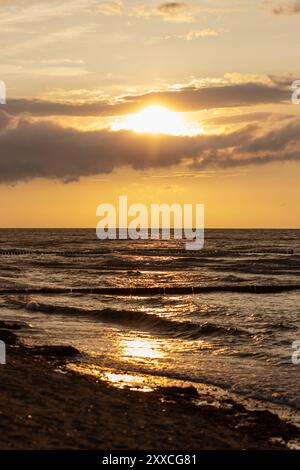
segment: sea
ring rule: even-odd
[[[209,384],[250,399],[287,406],[294,410],[300,410],[300,366],[295,342],[300,340],[300,230],[244,229],[206,229],[204,248],[200,251],[185,251],[185,240],[98,240],[94,229],[1,229],[0,234],[0,320],[19,322],[24,326],[18,334],[27,346],[46,345],[72,345],[82,353],[73,364],[73,369],[83,373],[91,374],[116,386],[149,391],[156,380],[177,380],[195,384]]]

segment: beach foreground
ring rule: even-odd
[[[299,432],[296,427],[280,420],[278,416],[266,410],[249,411],[243,406],[230,400],[219,401],[218,405],[203,403],[195,388],[162,387],[148,393],[123,389],[118,389],[97,379],[66,370],[63,355],[72,355],[72,349],[27,348],[17,341],[15,345],[8,346],[7,357],[7,364],[0,367],[0,401],[1,449],[170,449],[282,449],[287,448],[286,443],[299,439]],[[2,333],[10,343],[15,343],[13,333],[2,329]]]

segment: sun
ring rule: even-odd
[[[137,113],[127,115],[120,120],[113,122],[111,129],[115,131],[125,130],[129,130],[137,133],[154,134],[183,135],[194,135],[201,133],[201,129],[189,126],[182,113],[174,112],[163,106],[159,105],[152,105],[145,108],[141,111]]]

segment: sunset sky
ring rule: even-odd
[[[300,77],[300,0],[192,0],[185,2],[172,2],[133,0],[0,0],[0,77],[7,85],[7,104],[0,106],[0,227],[96,227],[96,206],[104,202],[116,203],[120,194],[128,195],[129,202],[156,203],[205,203],[206,227],[299,227],[300,175],[300,107],[291,103],[291,83]]]

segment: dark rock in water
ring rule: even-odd
[[[18,323],[7,321],[1,321],[0,319],[0,328],[2,329],[15,330],[19,330],[27,326],[25,323]]]
[[[15,334],[10,331],[6,329],[2,329],[1,331],[0,329],[0,340],[4,342],[9,345],[14,345],[18,343],[18,338]]]
[[[242,430],[243,428],[247,433],[250,430],[254,430],[256,436],[266,440],[274,438],[279,438],[288,441],[292,439],[299,439],[299,430],[295,425],[281,420],[279,416],[273,413],[268,410],[256,410],[254,411],[247,411],[247,416],[243,416],[243,419],[236,425],[236,429]]]
[[[26,307],[27,310],[33,311],[37,311],[39,310],[39,306],[38,302],[35,301],[35,300],[31,300],[27,302],[25,307]]]
[[[242,413],[247,413],[247,410],[244,405],[241,405],[243,404],[233,402],[232,407],[232,411],[235,413],[244,414]]]
[[[182,398],[194,398],[198,397],[198,393],[196,388],[192,386],[186,387],[181,387],[172,386],[168,387],[162,387],[157,390],[161,394],[169,396],[167,397]]]
[[[62,358],[73,357],[81,354],[80,353],[76,348],[75,348],[71,346],[55,345],[51,345],[47,346],[38,346],[30,348],[29,349],[31,354],[54,358]]]

